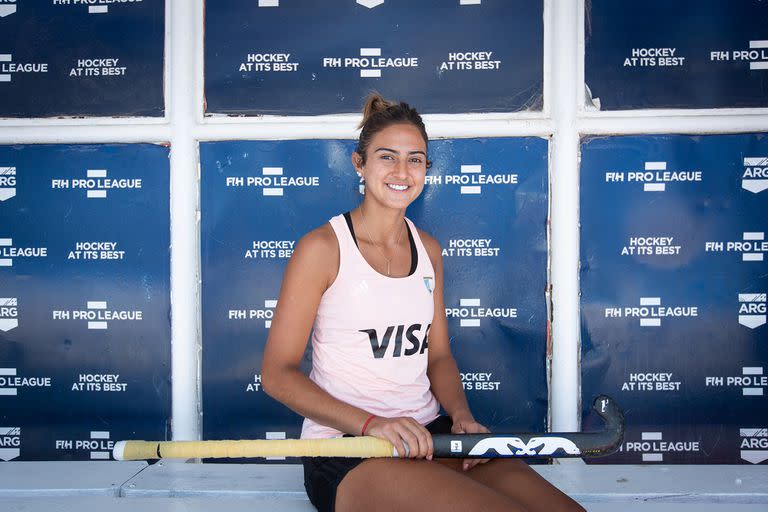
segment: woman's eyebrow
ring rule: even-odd
[[[392,149],[384,147],[380,147],[382,148],[377,148],[374,152],[382,151],[386,151],[391,152],[399,155],[399,151]],[[420,154],[426,156],[426,152],[419,150],[415,150],[413,151],[409,151],[408,154]]]

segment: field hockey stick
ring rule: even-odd
[[[594,400],[592,408],[605,422],[604,430],[594,432],[542,433],[502,434],[449,434],[433,435],[434,457],[469,458],[548,457],[598,457],[612,454],[617,450],[623,439],[624,429],[624,415],[614,400],[607,396],[601,395]]]
[[[623,439],[624,423],[623,414],[614,401],[606,396],[598,396],[593,403],[593,408],[606,424],[604,429],[596,432],[500,434],[443,434],[433,435],[434,457],[455,458],[553,457],[591,457],[607,455],[615,451]],[[113,454],[114,460],[144,460],[166,458],[250,458],[273,457],[398,457],[397,451],[389,441],[368,436],[321,439],[194,441],[120,441],[115,444]]]

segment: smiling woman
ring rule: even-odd
[[[372,459],[321,457],[304,457],[305,488],[317,510],[513,510],[582,510],[579,506],[518,460],[445,459],[433,460],[432,434],[489,432],[471,414],[449,343],[443,291],[443,270],[439,243],[405,217],[406,208],[421,194],[429,166],[427,129],[417,111],[404,103],[390,103],[374,93],[366,102],[358,145],[351,158],[354,169],[364,180],[364,199],[358,207],[333,219],[301,238],[286,269],[262,364],[263,390],[306,418],[301,432],[303,440],[367,434],[391,442],[403,459]],[[312,342],[312,371],[308,377],[301,372],[300,365],[310,333]],[[441,405],[447,416],[440,416]]]

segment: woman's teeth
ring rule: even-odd
[[[399,191],[403,191],[407,189],[409,187],[406,185],[402,185],[388,184],[388,187],[395,190]]]

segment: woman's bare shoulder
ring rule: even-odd
[[[441,254],[442,250],[440,245],[438,241],[427,232],[417,227],[418,234],[430,258],[434,264],[441,259]]]
[[[339,261],[339,248],[335,232],[328,222],[309,232],[302,237],[297,244],[289,265],[295,271],[301,274],[312,273],[315,277],[324,276],[327,284],[333,282],[338,271]]]
[[[324,224],[313,230],[305,234],[298,242],[296,250],[298,251],[300,248],[305,251],[320,251],[332,249],[334,246],[338,252],[338,245],[335,233],[329,222]]]

